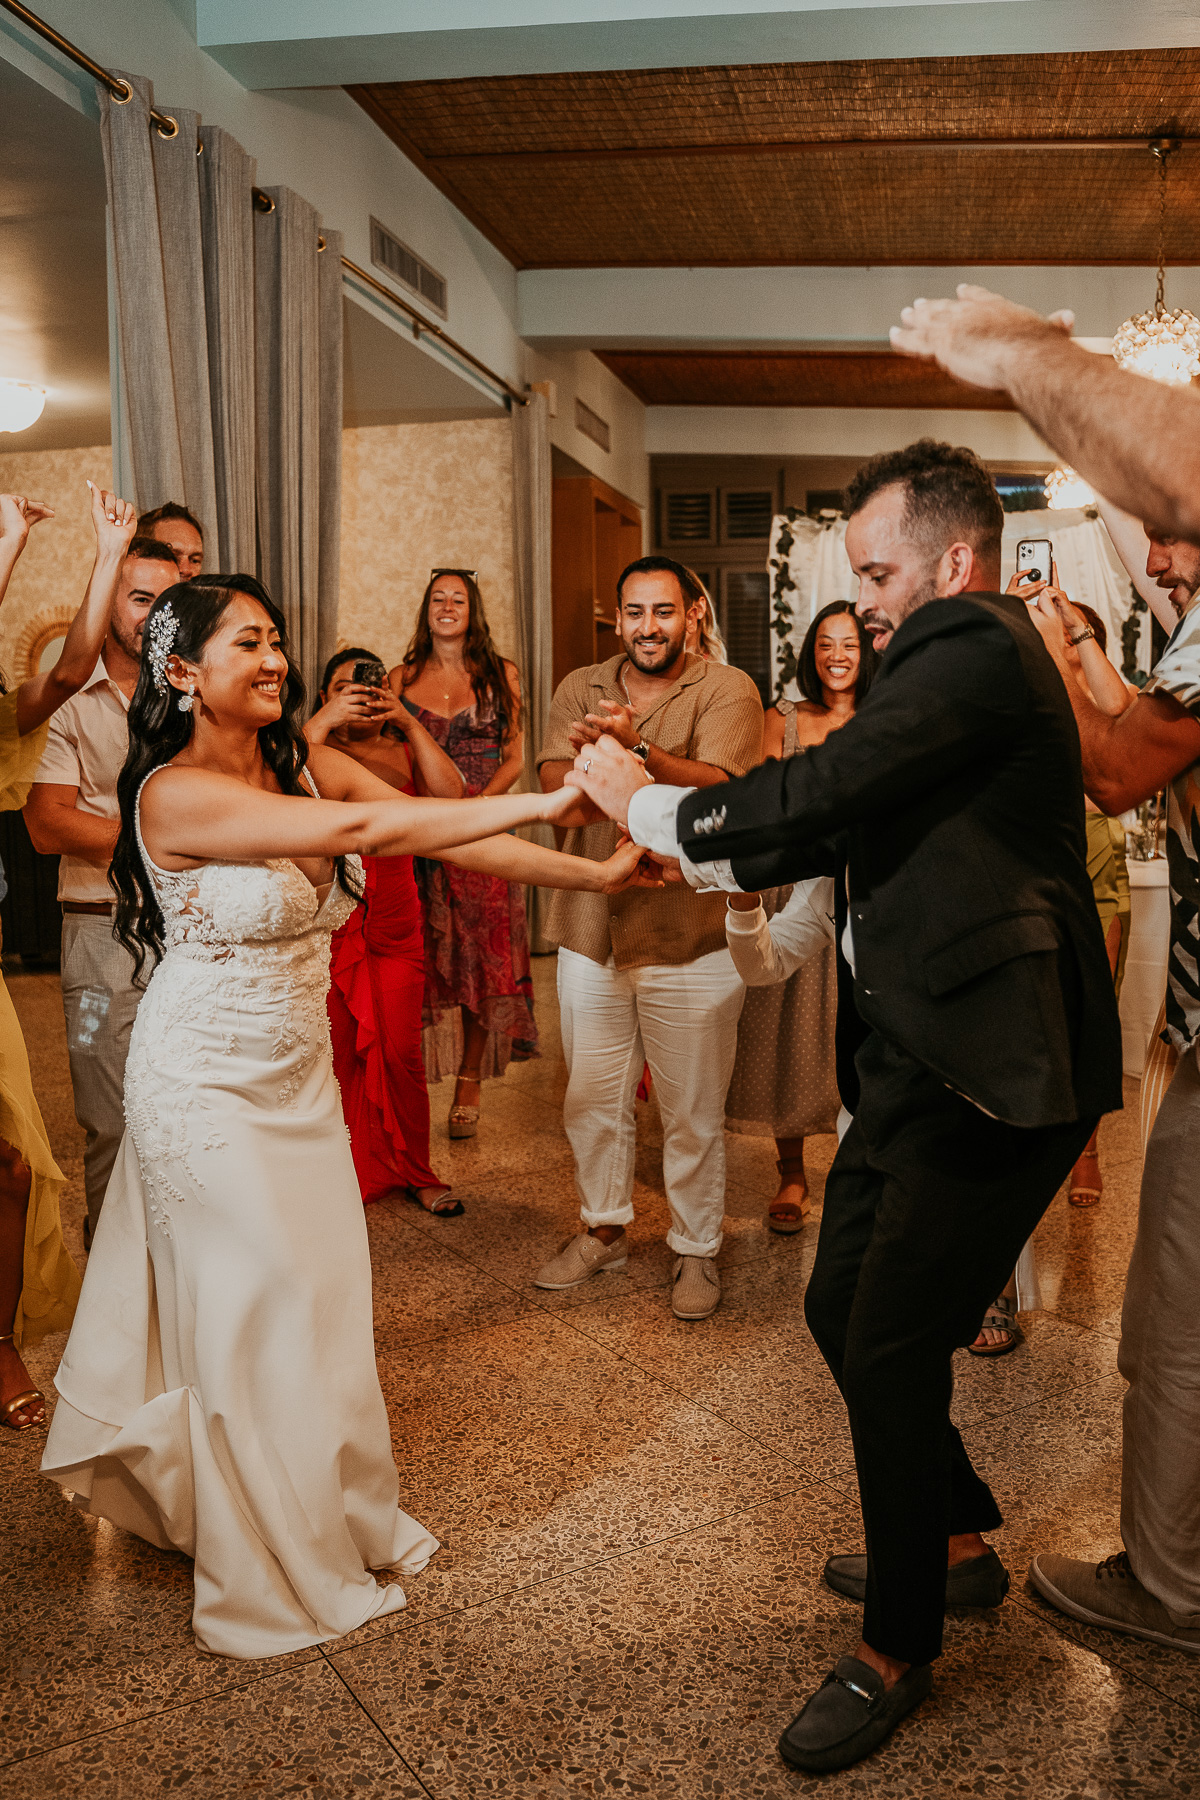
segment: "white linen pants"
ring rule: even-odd
[[[634,1217],[632,1197],[635,1153],[635,1095],[644,1060],[650,1067],[662,1119],[664,1181],[672,1222],[666,1241],[676,1254],[713,1257],[721,1247],[725,1189],[724,1103],[736,1053],[737,1031],[745,990],[726,948],[679,966],[655,965],[621,970],[560,948],[557,975],[563,1049],[569,1077],[563,1122],[574,1153],[582,1219],[586,1226],[627,1225]]]

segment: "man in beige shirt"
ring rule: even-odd
[[[120,823],[116,786],[128,749],[127,712],[139,675],[143,621],[157,596],[180,579],[175,558],[167,544],[134,537],[126,556],[101,659],[87,685],[54,715],[24,815],[33,845],[43,853],[60,855],[58,896],[64,911],[61,978],[76,1117],[87,1134],[84,1163],[88,1216],[84,1235],[89,1245],[124,1130],[123,1079],[130,1034],[141,991],[133,986],[133,960],[113,936],[114,896],[107,877]]]
[[[724,895],[674,885],[607,896],[556,891],[550,897],[545,934],[557,943],[562,1037],[569,1078],[563,1121],[573,1148],[585,1230],[537,1273],[535,1284],[554,1291],[572,1287],[627,1260],[635,1148],[635,1093],[644,1060],[650,1066],[662,1118],[664,1178],[672,1222],[667,1241],[676,1254],[671,1305],[677,1316],[696,1320],[716,1310],[721,1290],[714,1259],[721,1245],[725,1186],[724,1109],[744,991],[726,946]],[[761,759],[763,708],[755,685],[744,672],[686,653],[685,632],[703,592],[687,569],[670,559],[651,555],[628,566],[618,584],[618,628],[623,653],[600,665],[575,670],[558,686],[538,761],[543,789],[558,788],[581,748],[607,733],[640,756],[654,779],[688,787],[713,785],[750,768]],[[570,853],[601,861],[616,847],[617,828],[584,801],[580,824],[567,831],[563,847]]]

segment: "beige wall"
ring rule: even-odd
[[[25,664],[26,651],[41,626],[76,608],[82,598],[95,553],[86,478],[107,485],[111,480],[111,448],[106,446],[0,454],[0,491],[23,494],[44,501],[55,509],[55,518],[34,527],[12,578],[0,615],[0,667],[10,682],[20,681],[29,671]]]
[[[510,423],[504,419],[347,429],[343,435],[343,509],[339,640],[374,648],[391,665],[404,653],[431,567],[450,564],[477,569],[494,635],[503,654],[516,657],[512,583],[512,479]],[[104,448],[0,454],[0,490],[31,494],[55,507],[56,519],[34,528],[0,613],[0,666],[11,681],[25,677],[23,652],[38,624],[79,603],[90,571],[94,545],[85,480],[111,481],[111,451]]]
[[[432,567],[457,566],[476,569],[494,637],[502,654],[516,657],[513,611],[511,428],[507,417],[497,419],[352,428],[343,432],[343,497],[339,641],[375,650],[390,666],[403,655]]]

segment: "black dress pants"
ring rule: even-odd
[[[1089,1137],[1096,1120],[1025,1129],[998,1122],[951,1090],[925,1065],[873,1032],[856,1056],[861,1088],[860,1103],[827,1178],[817,1254],[805,1302],[807,1322],[845,1400],[852,1432],[868,1561],[863,1640],[879,1653],[913,1664],[927,1663],[941,1652],[949,1535],[992,1530],[1003,1522],[989,1488],[973,1468],[950,1416],[953,1351],[976,1337],[985,1312],[1005,1285],[1023,1246]]]

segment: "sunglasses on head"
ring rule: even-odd
[[[431,572],[431,580],[435,580],[444,575],[451,575],[474,581],[477,577],[477,571],[473,569],[457,568],[433,568]]]

